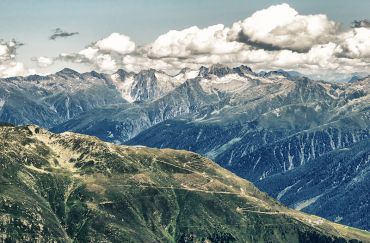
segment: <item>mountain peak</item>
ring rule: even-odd
[[[370,75],[363,77],[362,77],[358,75],[353,75],[355,76],[352,76],[350,80],[349,79],[348,83],[357,83],[370,78]]]
[[[253,74],[253,70],[249,67],[245,65],[241,65],[238,67],[233,68],[234,72],[238,73],[239,75],[243,75],[247,73],[252,74]]]
[[[122,69],[118,69],[115,73],[121,76],[124,76],[128,74],[128,72],[126,70]]]
[[[61,76],[77,77],[80,76],[80,73],[72,69],[68,68],[65,68],[61,70],[56,73],[56,75]]]
[[[122,81],[126,79],[127,77],[131,75],[135,75],[135,73],[129,72],[125,71],[127,70],[122,69],[118,69],[114,74],[113,72],[113,76],[117,76],[115,77]]]
[[[295,79],[303,77],[303,75],[297,72],[293,72],[287,71],[280,69],[279,70],[269,71],[268,72],[264,71],[260,72],[258,76],[267,77],[282,76],[289,79]]]
[[[154,69],[150,68],[152,69],[148,69],[140,71],[137,75],[139,76],[137,77],[148,77],[153,78],[155,77],[155,73],[159,72],[158,71]]]
[[[93,71],[85,73],[83,73],[83,75],[87,75],[95,78],[101,79],[105,79],[105,75],[104,73],[100,73],[93,70]]]
[[[184,68],[182,68],[178,74],[184,74],[191,71],[193,70],[187,67]]]
[[[35,75],[31,75],[26,77],[25,76],[25,80],[30,81],[37,81],[44,80],[48,79],[48,76]]]
[[[245,65],[241,65],[237,67],[231,68],[228,66],[220,64],[215,64],[208,67],[202,66],[199,71],[199,76],[202,77],[206,77],[209,75],[214,75],[220,77],[222,77],[226,75],[234,73],[235,74],[239,74],[237,75],[243,76],[248,73],[251,74],[253,74],[253,70],[249,67]]]
[[[210,75],[214,75],[220,77],[224,76],[233,72],[233,71],[230,67],[220,64],[213,64],[215,65],[211,65],[209,68],[202,66],[199,71],[199,76],[203,77],[207,77]]]

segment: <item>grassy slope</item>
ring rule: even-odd
[[[370,235],[366,232],[335,224],[317,217],[290,210],[270,198],[265,194],[259,191],[250,183],[221,168],[211,161],[193,153],[183,151],[150,149],[141,147],[125,147],[104,143],[92,137],[67,133],[60,135],[55,135],[33,126],[18,128],[5,126],[0,128],[0,241],[7,239],[26,241],[38,240],[45,241],[53,239],[57,241],[100,242],[201,242],[207,239],[214,242],[342,242],[352,239],[370,242]]]

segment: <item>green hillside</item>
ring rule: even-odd
[[[213,162],[194,153],[167,149],[162,150],[143,147],[132,147],[120,146],[102,142],[96,138],[71,133],[53,134],[35,126],[15,127],[5,125],[0,128],[0,241],[43,242],[233,242],[370,242],[370,233],[336,224],[318,217],[291,210],[278,203],[257,189],[250,183],[221,168]]]

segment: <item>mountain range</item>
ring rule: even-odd
[[[370,156],[369,152],[370,138],[370,77],[360,78],[348,83],[337,83],[313,80],[281,70],[269,72],[254,73],[248,66],[231,67],[214,65],[196,71],[185,69],[176,75],[171,75],[155,70],[147,70],[135,73],[118,70],[114,75],[91,72],[81,74],[69,69],[47,76],[14,77],[0,80],[0,121],[19,125],[35,124],[59,133],[71,131],[94,136],[114,144],[143,145],[150,147],[181,149],[196,152],[216,161],[219,165],[252,182],[259,188],[290,207],[321,216],[333,221],[364,229],[370,229],[370,219],[366,216],[370,211],[369,191],[370,173]]]
[[[19,126],[1,125],[0,130],[1,163],[0,178],[0,241],[6,242],[209,242],[370,242],[370,233],[334,223],[321,218],[287,208],[260,191],[249,182],[238,177],[206,158],[192,152],[142,147],[121,146],[103,142],[94,137],[67,132],[60,134],[54,134],[36,126]]]

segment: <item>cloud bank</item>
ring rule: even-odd
[[[78,52],[72,53],[63,53],[54,58],[42,57],[35,59],[40,66],[48,66],[59,60],[90,65],[94,69],[105,72],[114,72],[119,68],[123,68],[129,71],[138,71],[143,69],[156,68],[172,73],[177,72],[183,68],[198,68],[203,65],[217,64],[234,65],[246,64],[257,70],[269,70],[276,69],[295,70],[316,78],[331,79],[342,78],[356,72],[368,72],[370,68],[370,26],[367,20],[354,21],[350,29],[343,30],[340,25],[322,14],[308,15],[302,15],[287,4],[280,4],[256,12],[246,19],[233,23],[230,27],[220,24],[202,28],[195,26],[181,30],[172,30],[161,35],[152,42],[145,45],[138,45],[125,34],[115,33],[94,42]]]

